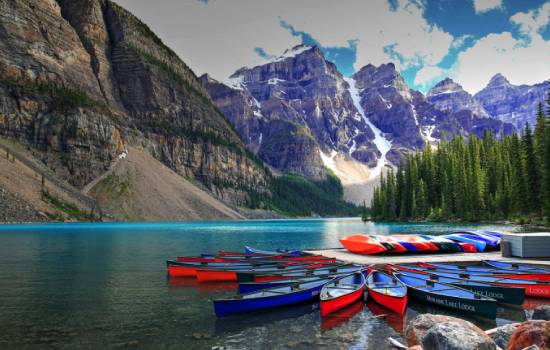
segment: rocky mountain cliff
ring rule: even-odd
[[[295,172],[310,177],[319,178],[323,176],[323,166],[332,170],[344,181],[344,172],[357,166],[339,166],[346,162],[356,162],[367,165],[370,169],[366,177],[359,181],[366,183],[378,176],[388,164],[397,165],[402,155],[412,150],[424,147],[425,143],[436,143],[443,133],[467,135],[473,133],[481,135],[484,128],[492,129],[496,134],[513,132],[513,127],[487,115],[481,105],[477,102],[458,85],[449,80],[441,83],[428,96],[409,88],[392,63],[377,66],[367,65],[349,78],[344,77],[331,62],[327,61],[318,48],[300,45],[288,50],[280,56],[263,65],[238,69],[226,82],[219,82],[206,75],[200,79],[216,104],[234,125],[249,148],[268,164],[279,170]],[[295,127],[280,127],[286,123],[292,123]]]
[[[28,146],[34,154],[58,175],[77,187],[82,188],[107,170],[113,160],[131,146],[142,148],[180,175],[198,181],[219,198],[236,205],[247,205],[251,195],[267,192],[267,173],[261,162],[246,148],[234,128],[214,104],[196,76],[148,27],[131,14],[111,1],[97,0],[0,0],[0,136],[13,139]]]
[[[475,94],[474,99],[480,103],[490,116],[505,122],[513,124],[517,129],[522,129],[526,122],[532,125],[536,124],[536,116],[538,104],[544,100],[548,90],[548,82],[542,82],[533,86],[525,85],[512,85],[502,74],[498,74],[493,77],[485,88]]]

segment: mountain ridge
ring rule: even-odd
[[[436,105],[434,93],[430,96],[410,88],[392,62],[376,67],[370,63],[360,69],[351,77],[344,77],[333,63],[327,60],[318,47],[300,45],[286,50],[284,54],[258,66],[238,68],[225,83],[202,75],[201,80],[216,104],[232,122],[249,148],[274,169],[322,178],[322,174],[316,170],[324,166],[339,174],[336,163],[357,162],[370,166],[370,176],[361,171],[364,186],[388,166],[397,165],[402,157],[412,150],[423,148],[426,143],[435,145],[442,134],[459,134],[466,137],[471,133],[481,135],[484,129],[490,129],[496,134],[509,134],[514,130],[513,126],[490,117],[481,104],[460,87],[460,98],[454,103],[442,100]],[[288,122],[297,123],[308,129],[314,140],[307,152],[291,152],[287,147],[283,153],[268,154],[261,151],[260,136],[265,134],[268,123],[275,120],[279,123]],[[292,158],[292,163],[303,163],[304,167],[290,169],[273,160]],[[239,99],[229,99],[228,95],[242,95]],[[221,84],[226,88],[225,94],[219,94]],[[388,151],[381,152],[381,147],[389,147]],[[281,138],[293,140],[289,134]],[[321,155],[320,160],[314,154],[318,151]],[[333,161],[337,154],[340,162]],[[358,95],[352,97],[352,91]]]

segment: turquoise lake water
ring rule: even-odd
[[[193,255],[221,250],[242,250],[245,244],[265,249],[282,248],[294,249],[339,247],[338,238],[354,233],[416,233],[439,234],[459,229],[472,228],[519,231],[521,227],[497,225],[476,226],[420,224],[365,224],[357,219],[321,219],[317,220],[270,220],[262,221],[165,223],[0,225],[0,349],[109,349],[113,348],[164,349],[286,349],[319,348],[342,349],[385,349],[387,336],[399,337],[405,324],[421,312],[449,313],[443,309],[412,303],[405,317],[397,317],[375,304],[356,304],[332,318],[321,320],[317,305],[302,305],[272,312],[217,320],[214,315],[210,299],[230,296],[236,292],[235,285],[226,283],[200,284],[188,279],[167,279],[164,260],[180,255]],[[501,307],[497,320],[469,319],[486,328],[505,323],[524,320],[531,311],[518,308]],[[545,301],[530,300],[527,310]],[[390,314],[384,319],[374,318],[378,314]]]

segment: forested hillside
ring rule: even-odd
[[[371,206],[371,217],[376,220],[415,220],[419,219],[438,220],[458,219],[471,221],[504,219],[538,221],[550,221],[550,90],[546,101],[539,104],[536,124],[533,131],[527,123],[521,133],[497,139],[493,133],[486,131],[481,138],[472,135],[466,140],[458,135],[447,142],[444,137],[436,150],[426,146],[424,150],[407,155],[395,172],[391,171],[381,181],[379,186],[375,191]]]

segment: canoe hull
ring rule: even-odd
[[[407,307],[408,299],[407,295],[401,297],[395,296],[385,295],[376,291],[370,288],[368,292],[370,298],[379,304],[401,315],[405,313]]]
[[[541,298],[550,298],[550,285],[534,284],[535,285],[525,284],[521,284],[521,282],[516,283],[500,283],[496,282],[494,283],[503,286],[509,286],[513,287],[522,288],[525,290],[525,295],[527,296]]]
[[[364,255],[368,255],[381,253],[387,251],[387,248],[383,246],[380,242],[372,238],[366,237],[364,241],[354,239],[354,236],[350,236],[342,239],[340,239],[340,243],[349,251],[353,253]]]
[[[207,270],[202,270],[198,269],[196,273],[197,280],[200,282],[218,282],[233,281],[237,281],[237,273],[233,271]]]
[[[214,308],[217,317],[223,317],[238,314],[264,310],[290,305],[306,302],[314,300],[319,296],[322,285],[317,287],[298,292],[287,294],[261,298],[253,299],[241,299],[219,300],[214,300]]]
[[[321,316],[325,317],[330,314],[347,306],[350,305],[364,297],[364,287],[349,294],[336,298],[320,302]]]
[[[478,315],[493,319],[496,318],[497,308],[497,302],[493,302],[460,298],[450,296],[434,295],[431,293],[414,288],[409,287],[408,289],[411,296],[412,297],[420,301],[440,306],[462,312],[466,312],[471,314]]]
[[[178,266],[174,265],[169,265],[168,267],[167,265],[167,270],[170,277],[196,277],[197,273],[196,272],[197,268],[195,267]]]

